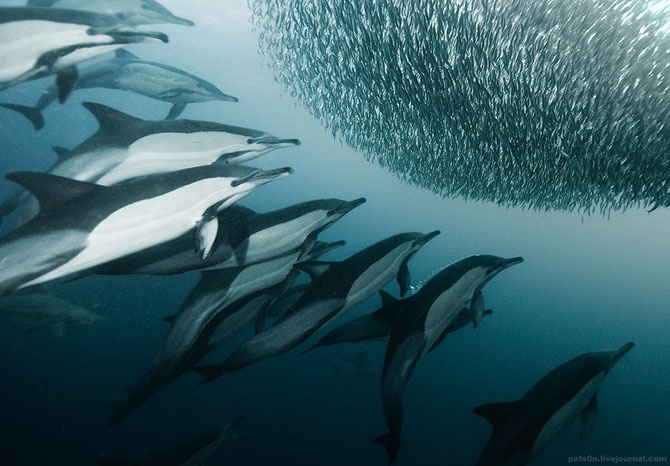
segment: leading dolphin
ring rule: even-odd
[[[463,259],[448,266],[429,280],[415,295],[395,303],[397,317],[394,321],[385,357],[382,380],[382,407],[390,432],[379,437],[374,441],[383,444],[389,454],[389,464],[393,463],[399,450],[403,416],[402,397],[413,371],[421,356],[431,349],[452,322],[483,286],[501,271],[524,261],[521,257],[507,259],[490,255],[475,255]]]
[[[286,168],[265,171],[240,165],[209,165],[140,179],[122,184],[107,187],[42,173],[18,172],[6,176],[30,191],[40,202],[40,214],[0,240],[0,295],[25,287],[87,272],[101,264],[175,238],[194,229],[194,247],[198,247],[204,256],[209,253],[216,231],[216,211],[224,208],[248,194],[255,188],[272,180],[288,175],[293,170]]]
[[[248,161],[279,148],[299,145],[300,141],[296,139],[281,139],[262,131],[205,121],[187,120],[163,121],[145,120],[137,118],[101,104],[85,102],[84,106],[96,119],[99,125],[98,131],[72,150],[57,149],[58,159],[48,171],[52,174],[107,186],[141,177],[216,163],[239,163]],[[26,205],[21,213],[19,223],[26,221],[36,213],[34,202]],[[7,213],[20,201],[16,196],[7,198],[0,207],[0,212]]]
[[[306,253],[312,249],[318,235],[349,212],[365,202],[365,197],[350,201],[336,199],[321,199],[304,202],[268,212],[246,215],[241,215],[237,208],[230,212],[229,208],[216,215],[219,223],[217,236],[214,241],[211,254],[205,260],[192,248],[192,240],[188,234],[169,242],[120,259],[104,266],[95,272],[103,274],[120,274],[137,273],[162,275],[179,273],[191,270],[210,270],[242,266],[265,261],[301,249]]]
[[[106,14],[115,16],[121,22],[131,25],[138,25],[168,23],[189,26],[194,26],[193,22],[189,20],[175,16],[170,11],[155,0],[28,0],[27,6],[34,7],[45,7],[63,9],[81,10]]]
[[[426,234],[414,232],[395,235],[378,242],[340,262],[326,262],[310,261],[299,263],[296,267],[309,273],[312,278],[312,283],[308,289],[287,313],[271,326],[246,342],[236,350],[221,364],[195,367],[205,377],[205,381],[211,381],[226,373],[243,368],[269,357],[284,353],[297,346],[317,331],[345,312],[379,291],[396,276],[403,295],[408,290],[410,281],[407,264],[411,257],[429,241],[438,235],[439,230]]]
[[[111,89],[131,92],[172,104],[167,119],[175,119],[180,115],[188,104],[213,101],[238,102],[238,98],[224,93],[212,83],[177,68],[159,63],[143,60],[125,49],[117,49],[114,57],[78,67],[78,77],[72,90],[99,88]],[[53,85],[44,90],[34,107],[5,103],[0,106],[19,112],[30,120],[37,131],[44,126],[43,110],[58,98],[59,92],[57,85]]]
[[[75,64],[130,44],[144,42],[167,42],[169,38],[164,33],[140,31],[119,23],[119,19],[113,16],[81,11],[44,8],[16,7],[5,7],[0,10],[0,90],[8,88],[24,81],[35,79],[52,74],[56,74],[60,100],[64,101],[76,82],[78,73]]]
[[[628,351],[634,347],[634,343],[629,342],[618,349],[586,353],[571,360],[554,369],[541,379],[518,401],[487,404],[475,408],[473,412],[488,420],[493,425],[493,433],[477,461],[476,466],[512,465],[517,466],[524,465],[550,441],[566,429],[577,417],[581,416],[581,427],[580,440],[583,441],[593,429],[597,411],[597,393],[605,377],[611,369]]]

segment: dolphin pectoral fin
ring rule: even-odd
[[[585,442],[584,441],[592,431],[594,427],[597,414],[597,400],[596,395],[594,395],[587,406],[584,409],[581,414],[581,427],[580,434],[579,438],[580,442]]]
[[[397,277],[397,281],[400,289],[400,296],[403,298],[409,289],[410,283],[410,273],[408,268],[408,264],[407,259],[401,266],[398,273]]]
[[[182,103],[175,103],[171,108],[167,116],[166,115],[166,120],[173,120],[180,116],[183,111],[185,110],[186,104]]]
[[[71,151],[65,148],[58,146],[52,146],[52,149],[57,156],[60,160],[64,160],[70,156]]]
[[[298,263],[293,266],[295,270],[296,269],[301,270],[309,274],[312,280],[313,281],[321,275],[330,269],[332,263],[321,261],[304,261]]]
[[[473,413],[485,418],[489,421],[495,430],[500,428],[509,418],[520,405],[522,402],[519,400],[516,401],[486,404],[477,407],[473,409]]]
[[[58,97],[60,104],[64,103],[67,99],[69,95],[74,88],[78,77],[78,71],[76,66],[70,66],[60,71],[57,75],[56,80],[56,84],[58,88]]]
[[[196,230],[196,252],[197,250],[203,260],[210,256],[217,235],[218,227],[218,219],[215,214],[206,212],[198,223]]]
[[[305,240],[299,248],[300,252],[298,259],[298,261],[305,259],[309,254],[313,248],[316,243],[318,235],[318,232],[314,232],[309,234]]]
[[[33,126],[36,131],[42,129],[44,125],[44,121],[43,117],[39,108],[14,104],[2,103],[0,106],[17,112],[21,114],[31,122]]]
[[[174,323],[177,317],[176,313],[175,315],[170,315],[163,318],[164,321],[170,323]]]
[[[115,58],[120,59],[135,59],[139,60],[140,58],[134,54],[125,49],[121,48],[115,51]]]
[[[38,201],[40,205],[40,211],[44,212],[55,207],[65,201],[70,200],[83,195],[89,195],[97,191],[106,189],[106,187],[91,183],[79,181],[46,173],[32,172],[16,172],[6,175],[6,178],[20,185],[29,191]]]
[[[51,325],[49,325],[49,329],[56,337],[61,338],[65,336],[65,331],[66,329],[65,324],[61,323],[55,323]]]
[[[473,324],[476,329],[479,326],[483,318],[484,314],[484,300],[483,295],[479,287],[474,293],[470,305],[470,309],[472,310],[473,318]]]

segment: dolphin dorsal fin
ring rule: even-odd
[[[68,158],[70,154],[71,150],[58,146],[52,146],[52,150],[54,151],[58,158],[62,160]]]
[[[92,183],[84,182],[45,173],[33,172],[15,172],[7,175],[6,178],[20,185],[29,191],[38,201],[40,205],[40,213],[44,213],[65,202],[83,195],[90,195],[91,193],[98,192],[107,188]]]
[[[85,102],[81,104],[96,118],[100,127],[100,131],[111,133],[116,133],[125,131],[128,125],[142,120],[107,106],[101,104],[90,102]]]
[[[515,401],[511,402],[505,402],[486,404],[474,408],[473,413],[485,418],[490,422],[495,430],[504,424],[519,406],[521,402],[519,401]]]
[[[139,59],[139,57],[125,49],[121,48],[115,51],[115,57],[119,59]]]
[[[303,271],[309,274],[313,281],[314,280],[324,273],[329,270],[332,265],[332,262],[316,261],[303,261],[305,262],[300,262],[294,265],[294,269],[298,269]]]
[[[392,305],[397,302],[398,302],[398,300],[387,292],[383,290],[382,289],[379,293],[381,297],[382,301],[382,307],[384,307]]]

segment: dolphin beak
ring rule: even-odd
[[[294,172],[290,166],[271,170],[257,170],[248,175],[235,180],[231,184],[231,186],[235,187],[248,182],[253,183],[257,185],[261,185],[282,177],[287,176]]]
[[[195,26],[195,24],[193,21],[173,15],[172,14],[169,18],[165,18],[166,22],[171,23],[169,24],[174,24],[186,26]]]
[[[279,139],[274,143],[272,144],[273,146],[280,147],[298,146],[301,145],[301,141],[298,139]]]
[[[348,213],[352,210],[366,202],[366,198],[359,198],[352,201],[344,202],[339,206],[334,209],[328,212],[328,217],[336,214],[343,216]]]
[[[440,230],[436,230],[434,231],[421,236],[419,239],[415,240],[414,245],[416,245],[420,247],[424,246],[425,244],[440,234],[441,232]]]
[[[521,263],[525,261],[524,260],[523,257],[513,257],[515,258],[505,259],[503,262],[501,270]]]
[[[610,368],[615,364],[628,352],[636,345],[632,342],[628,342],[620,348],[613,353],[610,364]]]
[[[217,94],[218,100],[222,101],[231,102],[239,102],[239,98],[226,94],[221,91],[217,89]]]
[[[515,257],[508,259],[502,259],[495,268],[491,269],[489,273],[489,280],[502,271],[508,268],[521,263],[525,260],[521,257]]]

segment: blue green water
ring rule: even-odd
[[[477,330],[469,327],[448,337],[443,346],[421,359],[404,397],[405,419],[398,465],[473,465],[490,434],[490,424],[471,413],[476,405],[517,399],[549,370],[579,354],[634,341],[637,345],[613,370],[600,390],[598,419],[592,435],[579,444],[577,422],[547,446],[531,465],[567,465],[569,457],[582,455],[669,456],[670,318],[670,216],[667,209],[614,211],[609,215],[527,210],[440,196],[406,183],[335,139],[277,81],[258,49],[258,32],[252,28],[244,0],[178,2],[165,0],[164,4],[177,14],[195,20],[196,27],[159,26],[171,37],[169,45],[129,47],[140,57],[177,66],[213,82],[241,102],[195,104],[186,108],[183,118],[217,121],[264,130],[281,137],[301,139],[302,146],[276,151],[251,163],[264,168],[292,166],[296,173],[254,192],[242,204],[264,211],[323,197],[369,200],[323,234],[322,240],[347,240],[347,246],[330,254],[328,260],[340,260],[387,236],[404,231],[443,231],[410,261],[412,284],[417,287],[448,264],[472,253],[524,257],[526,262],[496,277],[485,289],[486,305],[495,311]],[[297,350],[199,387],[197,375],[189,372],[140,407],[114,429],[107,429],[112,400],[121,399],[149,368],[167,328],[162,318],[175,312],[198,278],[196,273],[168,277],[90,277],[52,287],[55,293],[107,317],[107,323],[70,331],[61,340],[46,332],[27,333],[6,327],[0,328],[0,465],[93,465],[101,456],[141,458],[191,434],[224,423],[242,413],[248,417],[237,436],[226,443],[209,464],[244,465],[386,465],[386,454],[370,441],[387,429],[381,412],[379,379],[334,370],[326,356],[331,353],[355,354],[368,345],[371,361],[381,367],[385,345],[377,343],[336,347],[297,357]],[[95,122],[79,103],[92,99],[144,118],[162,118],[169,106],[130,94],[95,89],[78,92],[64,105],[53,104],[45,113],[47,127],[38,133],[17,114],[1,113],[2,173],[45,169],[54,159],[50,146],[72,147],[96,130]],[[2,100],[33,102],[48,80],[26,83],[3,92]],[[381,301],[376,296],[350,312],[345,319],[377,309]],[[10,183],[3,180],[0,194],[9,193]],[[394,282],[387,289],[397,296]]]

